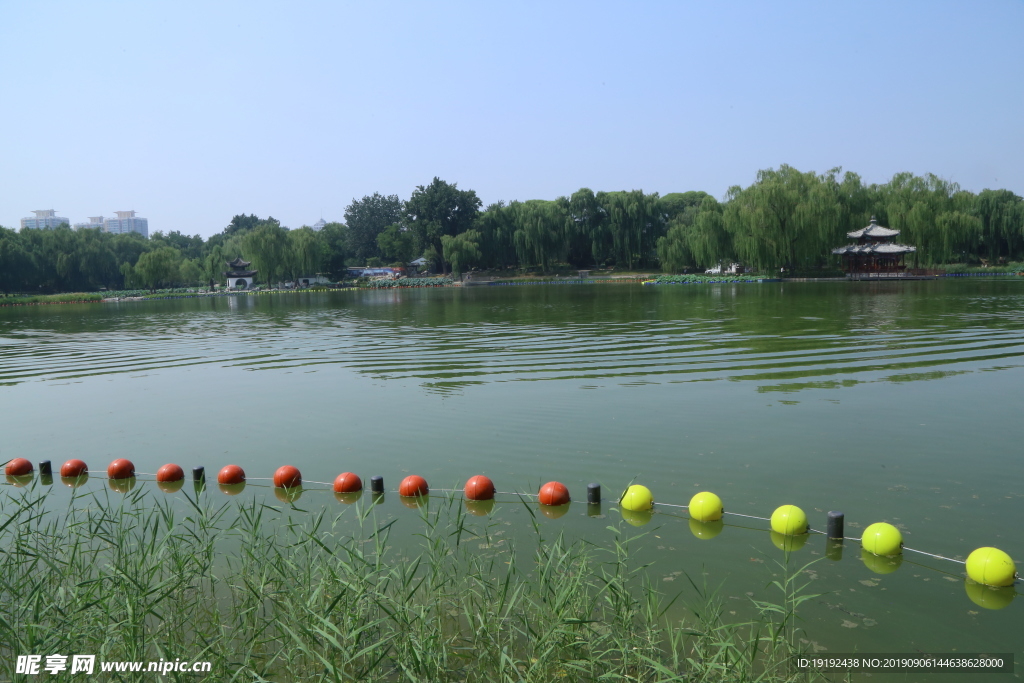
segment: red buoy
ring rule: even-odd
[[[345,472],[338,475],[334,482],[333,487],[334,492],[339,493],[350,493],[362,491],[362,481],[356,474],[349,472]]]
[[[280,488],[292,488],[301,485],[302,481],[300,471],[294,466],[286,465],[277,469],[274,475],[273,480],[274,486]]]
[[[239,484],[245,482],[245,474],[243,469],[237,465],[231,464],[224,467],[218,472],[218,484]]]
[[[121,458],[110,463],[107,470],[109,479],[114,480],[133,478],[135,474],[135,468],[133,463],[127,459]]]
[[[160,467],[156,474],[156,478],[157,482],[176,482],[184,479],[184,471],[178,464],[169,463]]]
[[[465,485],[464,492],[466,499],[471,500],[489,500],[493,499],[495,492],[495,487],[491,479],[483,475],[477,475],[470,478]]]
[[[420,496],[424,496],[428,495],[429,490],[427,482],[423,477],[416,475],[410,475],[401,482],[399,489],[400,496],[409,497]]]
[[[73,478],[79,477],[88,472],[87,464],[83,461],[78,459],[71,459],[64,463],[60,470],[60,474],[62,477]]]
[[[555,506],[565,505],[570,502],[570,496],[567,487],[559,482],[553,481],[547,483],[541,487],[538,497],[539,501],[542,505]]]
[[[5,472],[6,476],[23,476],[32,474],[33,470],[32,464],[28,459],[18,457],[13,459],[6,465]]]

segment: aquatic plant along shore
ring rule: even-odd
[[[798,567],[776,566],[780,589],[775,603],[750,603],[746,618],[729,619],[719,595],[696,580],[690,587],[691,615],[682,622],[665,617],[677,595],[657,590],[630,559],[630,542],[609,531],[607,547],[597,548],[546,535],[535,525],[535,542],[526,548],[501,541],[488,520],[468,517],[452,496],[412,521],[420,527],[421,547],[398,550],[388,539],[394,522],[378,519],[373,505],[347,507],[341,515],[302,512],[298,515],[258,503],[211,503],[206,497],[187,494],[183,506],[151,499],[141,490],[80,496],[60,514],[45,514],[45,497],[31,490],[0,492],[8,523],[0,527],[0,545],[7,551],[0,578],[5,593],[24,597],[0,604],[0,670],[11,677],[15,654],[28,652],[101,653],[104,659],[141,661],[185,655],[196,661],[211,661],[216,678],[309,681],[588,681],[608,677],[650,681],[733,680],[738,676],[771,682],[809,680],[792,668],[791,656],[803,651],[793,616],[807,593]]]

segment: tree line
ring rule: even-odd
[[[321,273],[335,280],[344,277],[347,266],[405,264],[422,256],[434,271],[461,273],[473,267],[535,269],[544,272],[566,267],[584,269],[599,267],[685,272],[735,260],[760,271],[830,269],[839,265],[830,249],[848,242],[845,233],[865,226],[873,214],[881,224],[902,231],[898,241],[918,247],[912,265],[1014,261],[1024,260],[1024,199],[1010,191],[987,189],[975,194],[934,175],[897,174],[887,183],[865,185],[857,174],[836,168],[820,174],[785,166],[760,171],[750,187],[732,186],[721,201],[699,190],[661,195],[632,191],[593,192],[589,187],[555,199],[499,202],[483,207],[476,193],[435,177],[430,184],[416,187],[407,200],[377,193],[352,200],[344,212],[344,222],[329,223],[318,231],[306,226],[290,231],[273,218],[239,214],[221,232],[207,239],[178,232],[154,233],[148,240],[136,234],[111,235],[97,230],[0,230],[0,291],[79,291],[221,282],[225,263],[239,256],[252,261],[261,282],[270,283]]]

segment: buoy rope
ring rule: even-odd
[[[723,512],[724,515],[730,515],[748,518],[771,522],[770,518],[758,517],[760,516],[745,515],[740,513],[728,512]]]
[[[903,550],[934,558],[965,565],[966,561],[907,547],[903,547]],[[723,511],[723,515],[728,515],[750,519],[771,522],[770,518],[739,513]],[[537,498],[539,494],[520,492],[513,492],[495,491],[495,495],[507,495],[521,497],[525,496]],[[660,506],[688,510],[689,506],[669,503],[653,503],[652,507]],[[463,489],[453,489],[439,488],[432,490],[441,493],[460,493]],[[273,481],[272,477],[247,477],[245,481]],[[310,484],[316,484],[331,487],[334,483],[309,480],[303,483]],[[842,540],[862,542],[862,538],[849,536],[845,536]],[[137,472],[132,476],[156,476],[156,473]],[[825,535],[825,532],[808,527],[807,533],[811,533]],[[97,473],[95,477],[101,479],[111,479]],[[679,517],[674,515],[662,512],[668,516]],[[390,493],[398,493],[398,490],[391,490]]]
[[[904,546],[903,550],[917,553],[932,557],[934,558],[941,559],[961,564],[966,564],[965,561],[930,553],[923,551],[905,547]]]

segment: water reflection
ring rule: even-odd
[[[345,292],[330,294],[202,299],[96,307],[66,315],[30,315],[16,308],[0,311],[0,385],[41,379],[56,382],[120,373],[141,374],[160,369],[212,364],[252,371],[314,370],[319,366],[342,366],[378,379],[415,379],[430,392],[456,393],[478,384],[515,381],[592,380],[683,382],[727,379],[754,383],[763,391],[797,391],[848,386],[863,381],[907,382],[943,378],[973,362],[999,368],[1024,355],[1024,288],[1015,282],[941,282],[829,284],[641,288],[631,286],[476,288],[461,290]]]
[[[1008,606],[1016,596],[1016,590],[1013,586],[997,588],[976,583],[966,578],[964,584],[965,590],[970,600],[975,604],[989,610],[999,610]]]

